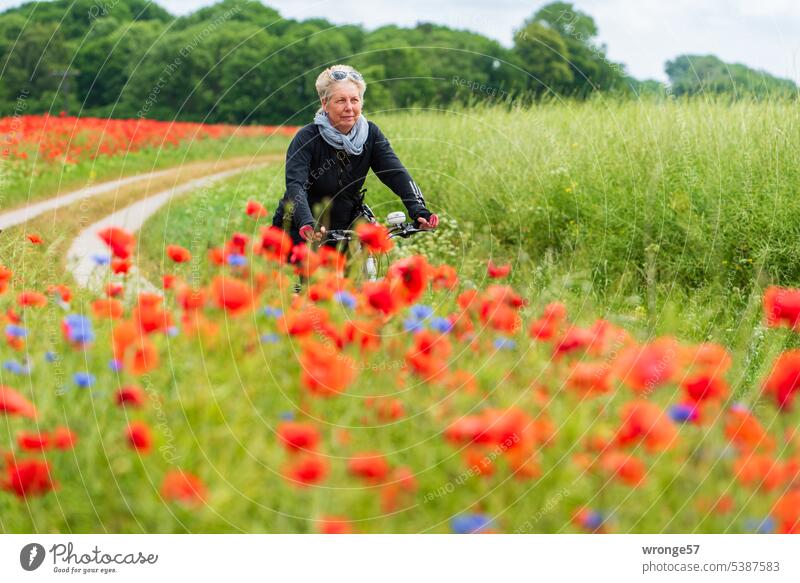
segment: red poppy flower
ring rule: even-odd
[[[20,448],[27,451],[41,451],[47,449],[50,444],[50,437],[45,433],[23,431],[18,434],[17,438],[17,442]]]
[[[431,277],[433,288],[437,290],[452,290],[457,286],[458,282],[457,272],[451,265],[443,264],[432,269]]]
[[[297,486],[304,487],[320,483],[327,477],[329,470],[329,465],[326,459],[320,455],[315,453],[304,453],[293,457],[283,468],[283,474],[286,479],[292,482]]]
[[[376,310],[386,315],[391,314],[398,310],[401,306],[392,293],[392,290],[388,281],[385,280],[376,282],[365,282],[362,286],[361,290],[366,300],[367,305]]]
[[[127,259],[132,253],[132,249],[135,244],[135,239],[133,235],[126,230],[116,227],[109,227],[100,231],[98,235],[103,242],[110,248],[114,256],[120,259]]]
[[[121,406],[125,406],[140,407],[144,405],[146,398],[142,390],[138,386],[130,385],[121,388],[116,392],[115,399],[116,403]]]
[[[376,452],[365,452],[353,456],[348,462],[348,469],[350,473],[374,483],[379,483],[385,480],[391,469],[388,462],[383,454]]]
[[[664,337],[642,346],[631,346],[622,350],[614,364],[616,375],[620,380],[636,392],[641,394],[650,392],[655,388],[670,381],[678,371],[679,346],[674,338]]]
[[[627,402],[622,408],[621,415],[622,422],[615,438],[620,445],[626,445],[639,442],[643,442],[649,451],[662,451],[670,448],[677,438],[677,433],[668,415],[655,404],[641,400]]]
[[[795,394],[800,387],[800,350],[791,350],[782,353],[775,361],[768,377],[763,384],[763,390],[773,396],[776,401],[779,408],[783,410],[790,409]]]
[[[191,252],[187,249],[181,246],[177,245],[168,245],[166,249],[167,254],[173,262],[178,263],[183,263],[190,262],[192,257]]]
[[[115,298],[123,294],[124,289],[123,285],[119,283],[112,282],[107,285],[106,290],[106,295],[111,298]]]
[[[290,422],[286,422],[279,425],[277,432],[280,440],[290,453],[293,453],[302,450],[311,450],[315,449],[320,440],[320,435],[316,426],[310,423]]]
[[[211,288],[211,293],[217,305],[233,315],[247,311],[253,307],[255,300],[255,294],[251,287],[241,280],[224,276],[218,276],[212,281]]]
[[[201,480],[196,476],[188,472],[181,470],[170,470],[166,474],[162,482],[161,489],[161,495],[165,500],[179,502],[192,506],[201,505],[208,497],[207,489]]]
[[[223,249],[219,248],[213,248],[208,250],[208,258],[211,263],[218,266],[221,266],[225,264],[225,254]]]
[[[0,385],[0,411],[8,415],[17,415],[34,419],[37,415],[36,407],[15,390],[8,386]]]
[[[795,489],[783,494],[775,503],[772,508],[771,515],[776,518],[779,523],[779,532],[786,534],[800,534],[800,490]]]
[[[611,389],[611,367],[607,363],[575,362],[572,366],[567,376],[566,383],[568,387],[574,389],[581,395],[591,396],[610,393]]]
[[[60,450],[65,450],[72,449],[77,444],[78,438],[77,434],[67,427],[60,426],[55,429],[50,436],[52,446]]]
[[[352,529],[350,523],[347,519],[336,516],[322,516],[319,521],[318,529],[321,534],[352,534]]]
[[[163,296],[153,293],[141,293],[137,300],[137,305],[131,315],[133,320],[145,334],[150,334],[161,331],[165,331],[173,325],[172,315],[161,307]]]
[[[452,350],[450,342],[446,335],[436,333],[423,329],[414,335],[414,345],[406,354],[406,358],[413,371],[425,379],[431,380],[439,377],[447,372],[448,360]]]
[[[602,469],[628,486],[635,487],[642,485],[644,483],[647,469],[644,463],[639,459],[631,455],[617,451],[609,451],[601,456],[600,463]]]
[[[140,376],[158,367],[159,361],[159,354],[154,344],[147,337],[142,337],[135,343],[133,352],[130,359],[130,369],[133,374]]]
[[[768,455],[752,453],[744,453],[735,461],[733,469],[734,475],[739,482],[746,487],[757,488],[769,492],[782,487],[785,475],[782,463]]]
[[[122,317],[124,313],[124,309],[123,305],[120,301],[113,299],[105,299],[101,298],[94,301],[91,306],[93,314],[97,319],[118,319]]]
[[[71,289],[67,286],[63,284],[58,284],[54,285],[48,285],[47,289],[47,293],[51,295],[57,295],[62,302],[67,303],[71,301],[72,297],[72,293]]]
[[[7,289],[8,283],[13,276],[13,272],[1,264],[0,265],[0,294],[4,293]]]
[[[19,294],[17,300],[18,305],[22,307],[43,307],[47,305],[47,297],[41,293],[33,291],[26,291]]]
[[[128,260],[116,258],[112,260],[111,265],[111,271],[115,274],[128,274],[132,266],[132,264]]]
[[[389,267],[386,278],[390,282],[392,294],[400,299],[402,303],[408,305],[417,301],[427,288],[430,267],[424,256],[418,255],[396,261]]]
[[[112,331],[111,337],[114,357],[117,360],[122,360],[127,350],[137,339],[141,338],[144,334],[136,324],[129,320],[126,320],[117,325]]]
[[[462,311],[475,311],[479,306],[480,292],[476,289],[467,289],[458,295],[457,302]]]
[[[35,245],[39,245],[43,243],[43,238],[42,240],[41,236],[36,233],[28,233],[27,238],[31,243]]]
[[[750,451],[759,448],[763,448],[767,450],[772,450],[775,445],[774,439],[769,435],[755,416],[745,409],[741,407],[734,407],[728,410],[726,417],[724,430],[726,438],[742,451]]]
[[[167,290],[171,290],[179,280],[178,277],[173,274],[164,274],[162,277],[162,289]]]
[[[685,347],[682,351],[682,365],[693,370],[708,372],[709,374],[722,375],[728,371],[732,363],[732,358],[730,352],[725,348],[719,344],[707,342],[694,346]]]
[[[293,243],[291,239],[285,231],[275,226],[263,227],[261,233],[260,252],[266,255],[269,259],[283,263],[287,260],[292,249]]]
[[[778,327],[783,325],[792,328],[796,330],[800,330],[800,289],[782,288],[774,286],[770,286],[765,292],[763,298],[763,308],[768,326]]]
[[[682,388],[686,391],[687,396],[693,401],[700,402],[711,400],[723,400],[728,397],[729,389],[728,383],[722,378],[707,372],[700,372],[691,375],[683,379],[681,383]]]
[[[185,286],[180,288],[177,294],[177,300],[183,310],[188,311],[199,310],[205,305],[206,293],[203,289],[193,289]]]
[[[49,465],[46,461],[38,459],[29,459],[17,461],[14,457],[9,455],[6,460],[6,475],[0,484],[0,488],[11,492],[20,498],[24,498],[43,495],[57,488],[57,484],[52,479]]]
[[[553,338],[561,327],[566,318],[566,307],[561,302],[554,302],[549,304],[545,307],[542,317],[532,323],[529,330],[529,334],[532,339],[547,341]]]
[[[126,432],[126,437],[131,447],[144,454],[149,453],[152,447],[153,440],[149,426],[145,423],[141,421],[132,421],[128,426]]]
[[[356,371],[354,363],[351,358],[339,353],[333,352],[327,347],[314,342],[310,342],[304,346],[300,360],[302,369],[301,382],[313,395],[328,397],[345,392],[356,376]]]
[[[495,279],[501,279],[506,277],[510,274],[511,270],[511,264],[506,264],[498,266],[494,264],[490,258],[487,265],[487,273],[490,278]]]
[[[268,211],[264,206],[257,202],[252,200],[248,200],[246,208],[246,214],[250,217],[255,218],[259,218],[264,217],[268,215]]]
[[[281,331],[292,336],[305,336],[315,331],[319,332],[329,319],[329,315],[327,311],[313,306],[300,311],[291,311],[280,318],[278,322],[278,326]]]
[[[356,226],[356,233],[361,241],[371,253],[379,254],[388,252],[393,248],[394,243],[389,237],[389,233],[387,228],[379,223],[373,223],[363,222]]]

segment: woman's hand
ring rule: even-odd
[[[439,220],[438,216],[436,214],[432,214],[427,220],[422,217],[418,217],[417,221],[420,223],[420,228],[424,230],[430,230],[434,229],[438,226]]]
[[[309,225],[305,225],[299,229],[299,233],[302,238],[308,242],[315,241],[320,241],[325,233],[326,229],[323,225],[320,229],[320,231],[315,233],[313,226]]]

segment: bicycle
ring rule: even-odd
[[[395,211],[388,214],[386,221],[388,225],[389,239],[402,238],[406,239],[420,232],[431,232],[430,230],[420,228],[413,223],[407,222],[405,213],[401,211]],[[339,229],[326,231],[323,243],[334,241],[337,247],[348,246],[354,241],[358,241],[358,236],[355,230],[347,229]],[[371,252],[367,251],[363,272],[369,281],[377,281],[379,272],[379,259]],[[362,202],[360,211],[357,215],[353,223],[362,218],[373,225],[379,223],[369,206]]]

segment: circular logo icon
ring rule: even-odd
[[[44,560],[46,555],[44,547],[37,543],[29,543],[23,547],[20,553],[20,563],[23,569],[27,571],[33,571],[40,567]]]

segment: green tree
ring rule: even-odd
[[[714,55],[697,56],[683,55],[665,64],[665,71],[669,78],[671,89],[675,95],[693,95],[706,93],[727,94],[736,97],[748,96],[761,97],[786,97],[797,96],[797,85],[791,80],[778,78],[764,71],[758,71],[741,64],[727,64]]]
[[[574,73],[569,65],[570,53],[566,42],[559,32],[534,22],[530,22],[515,34],[515,49],[525,69],[530,76],[529,88],[537,94],[542,94],[546,92],[567,92],[574,82]]]
[[[595,43],[598,30],[593,18],[589,15],[575,8],[571,2],[554,2],[543,7],[527,20],[517,35],[516,42],[517,49],[521,54],[527,52],[525,60],[529,66],[539,71],[556,65],[550,60],[536,64],[531,59],[544,58],[541,49],[531,54],[530,39],[539,40],[548,46],[555,46],[554,35],[558,35],[563,41],[566,48],[561,53],[571,73],[571,78],[566,84],[558,85],[564,93],[584,97],[596,90],[629,90],[630,86],[623,66],[608,59],[606,46]],[[559,79],[567,77],[563,72],[552,72],[551,77]]]

